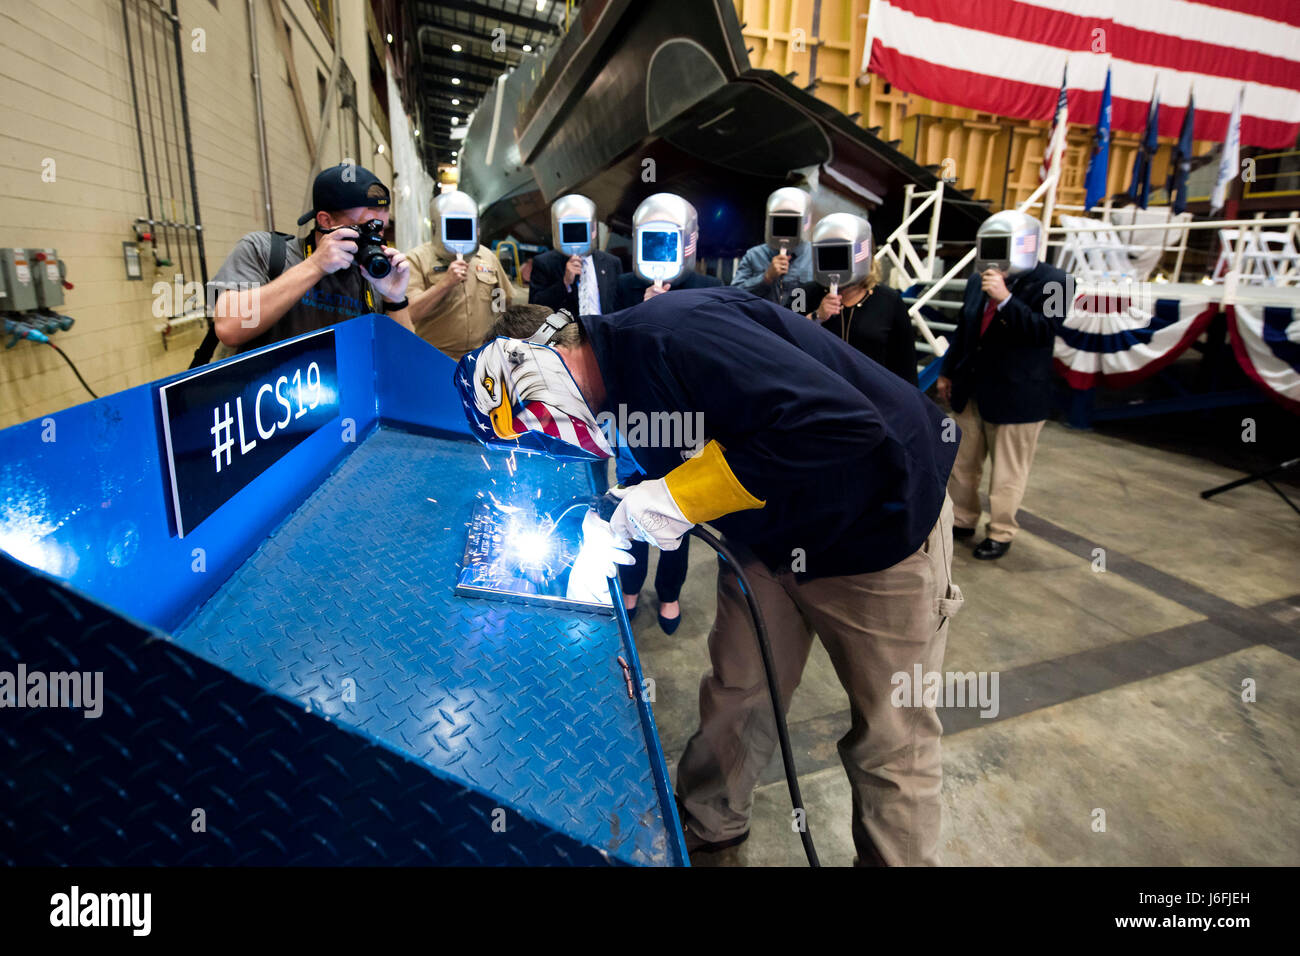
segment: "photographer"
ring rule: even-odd
[[[388,224],[390,191],[373,173],[359,166],[344,163],[320,172],[313,185],[313,207],[298,220],[300,226],[314,219],[313,231],[301,239],[263,231],[243,235],[209,284],[210,294],[215,294],[214,326],[195,358],[194,365],[204,364],[219,340],[218,360],[320,329],[352,317],[382,311],[404,327],[413,331],[405,296],[410,270],[404,254],[382,244],[382,231]],[[382,255],[389,265],[387,274],[377,279],[362,265],[368,257]]]

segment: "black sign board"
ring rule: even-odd
[[[182,538],[229,499],[315,431],[338,416],[340,407],[334,329],[327,329],[197,373],[158,388],[177,533]]]

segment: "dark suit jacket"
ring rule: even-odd
[[[640,278],[633,272],[623,273],[618,279],[615,310],[621,310],[641,303],[644,299],[645,290],[653,284]],[[721,286],[719,278],[690,270],[678,282],[671,283],[670,291],[681,289],[697,289]]]
[[[977,402],[980,416],[994,425],[1046,421],[1051,411],[1052,354],[1056,333],[1073,292],[1072,280],[1058,268],[1042,262],[1036,268],[1007,282],[1012,298],[995,314],[986,333],[979,335],[982,318],[988,300],[981,289],[981,276],[975,273],[967,281],[960,318],[943,365],[943,375],[952,381],[952,408],[960,413],[972,397]]]
[[[578,287],[581,277],[566,291],[564,284],[565,267],[569,257],[557,250],[550,250],[539,255],[532,260],[532,269],[529,286],[529,303],[545,305],[553,310],[564,308],[576,317],[580,311]],[[617,282],[622,270],[620,261],[612,254],[595,249],[592,253],[597,276],[598,294],[602,314],[616,311]]]

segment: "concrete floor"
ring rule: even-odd
[[[1296,865],[1300,854],[1300,517],[1263,484],[1249,485],[1204,502],[1197,492],[1242,475],[1206,460],[1094,432],[1078,432],[1049,421],[1043,432],[1013,551],[997,562],[976,562],[959,543],[953,571],[967,602],[950,631],[945,671],[999,671],[1001,708],[996,718],[981,719],[975,710],[945,710],[943,862],[949,865]],[[823,865],[851,864],[850,792],[833,744],[848,726],[847,701],[820,643],[816,645],[789,712],[789,724],[809,819]],[[657,627],[651,573],[634,628],[645,673],[656,681],[655,715],[671,770],[697,723],[697,684],[709,666],[706,639],[712,620],[716,561],[696,542],[683,600],[683,624],[671,638]],[[789,800],[777,755],[758,788],[750,840],[739,848],[696,859],[696,865],[804,865],[800,841],[790,828]],[[1242,702],[1242,681],[1255,680],[1256,702]],[[1105,810],[1106,832],[1093,831],[1096,809]],[[1094,571],[1097,547],[1105,550],[1105,572]]]

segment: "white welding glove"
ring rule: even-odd
[[[686,518],[668,488],[666,480],[661,478],[642,482],[628,488],[615,487],[609,492],[622,500],[610,520],[610,525],[615,536],[640,540],[656,546],[665,551],[676,550],[695,523]]]
[[[634,557],[629,551],[631,540],[614,532],[610,523],[601,518],[594,509],[590,509],[584,517],[582,527],[582,543],[575,568],[579,563],[600,570],[605,578],[614,576],[617,572],[616,565],[632,565],[636,563]]]

